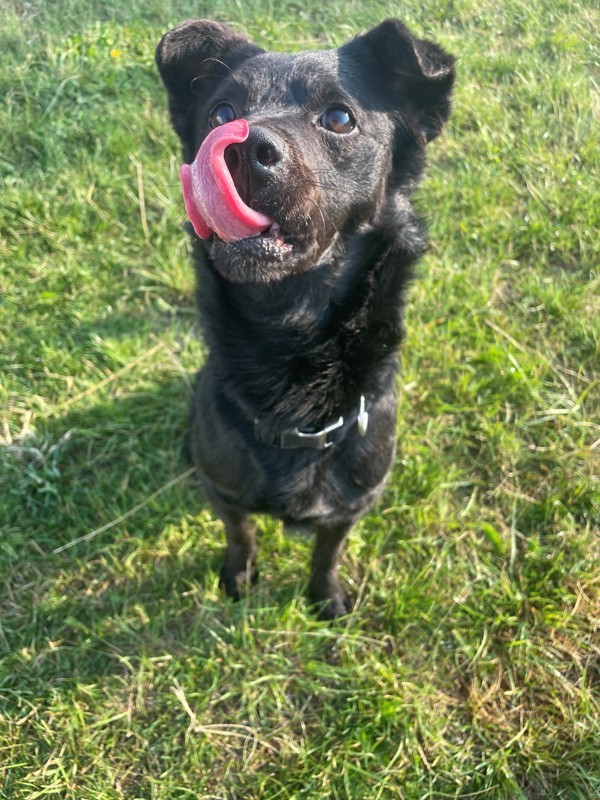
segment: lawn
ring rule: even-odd
[[[599,144],[592,74],[600,43],[600,15],[594,2],[433,0],[399,6],[381,2],[197,2],[146,0],[4,0],[0,9],[0,479],[0,796],[12,800],[197,800],[358,800],[470,798],[485,800],[589,800],[600,797],[600,497],[599,486]],[[228,21],[266,48],[293,50],[335,46],[393,13],[420,34],[435,39],[459,58],[455,110],[447,132],[430,146],[430,170],[415,202],[428,211],[431,245],[411,291],[402,362],[397,464],[380,504],[352,532],[341,570],[356,607],[337,627],[317,622],[303,599],[311,542],[267,518],[257,518],[261,560],[260,583],[241,604],[231,604],[217,590],[224,537],[181,451],[192,379],[203,358],[178,176],[179,151],[153,61],[154,48],[165,29],[199,14]]]

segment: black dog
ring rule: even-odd
[[[323,618],[335,618],[351,608],[336,573],[344,536],[381,493],[395,450],[397,347],[401,339],[404,297],[412,266],[424,251],[424,234],[408,199],[423,175],[425,145],[440,132],[449,115],[455,60],[434,43],[415,38],[400,21],[388,20],[336,50],[289,54],[267,53],[227,27],[210,21],[187,21],[164,35],[157,49],[157,65],[168,92],[171,121],[183,144],[184,162],[191,163],[212,129],[244,118],[250,125],[246,140],[227,146],[224,157],[238,194],[247,206],[274,221],[264,232],[228,242],[214,234],[205,241],[193,235],[201,317],[210,354],[198,377],[192,412],[190,449],[213,507],[225,524],[228,548],[220,579],[229,597],[239,598],[238,581],[255,578],[256,549],[249,513],[266,512],[294,525],[308,526],[316,535],[309,591]]]

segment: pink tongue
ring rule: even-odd
[[[205,240],[214,232],[223,241],[233,241],[259,235],[273,224],[273,220],[247,206],[238,194],[224,157],[224,151],[228,145],[245,141],[249,134],[249,125],[246,120],[240,119],[218,127],[211,131],[204,141],[193,163],[182,165],[180,173],[186,211],[197,235]]]

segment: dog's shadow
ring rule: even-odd
[[[184,450],[189,400],[189,380],[183,377],[154,383],[147,389],[127,396],[82,403],[39,425],[34,433],[19,442],[13,441],[8,456],[8,522],[2,538],[10,559],[5,564],[6,581],[2,594],[12,599],[4,605],[1,649],[11,652],[26,671],[34,663],[38,680],[48,667],[51,675],[86,682],[109,672],[119,671],[122,660],[144,654],[155,656],[180,649],[193,637],[198,645],[211,627],[210,613],[219,614],[218,572],[223,555],[221,523],[212,515]],[[32,634],[31,619],[40,621]]]

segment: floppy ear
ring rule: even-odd
[[[450,114],[450,97],[455,78],[454,58],[435,43],[414,37],[403,23],[394,19],[388,19],[356,40],[368,46],[380,66],[384,79],[394,91],[406,98],[416,113],[420,126],[427,142],[436,137],[441,131]]]
[[[155,56],[159,72],[169,95],[169,107],[174,128],[184,143],[188,145],[193,134],[193,123],[194,99],[206,92],[213,83],[212,79],[221,77],[232,68],[245,59],[264,51],[253,44],[246,38],[224,25],[208,20],[189,20],[179,25],[165,34],[158,45]]]

